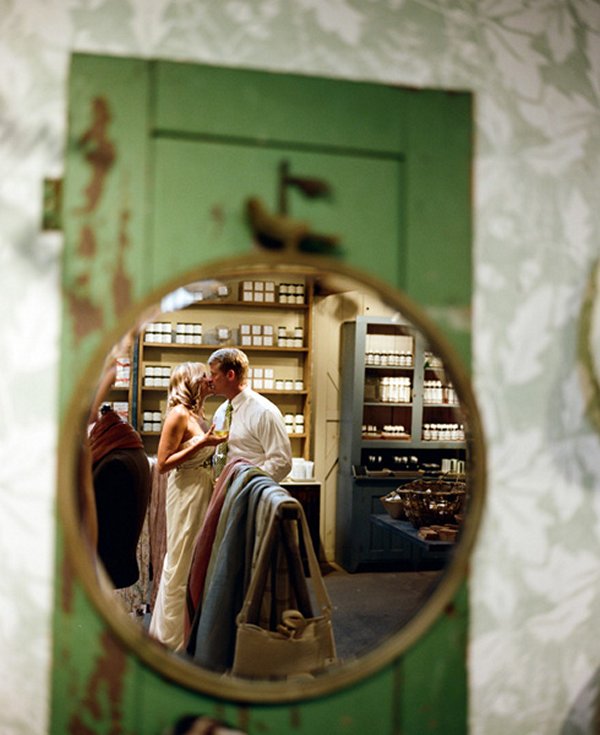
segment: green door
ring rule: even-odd
[[[379,85],[179,64],[78,55],[72,59],[64,216],[65,239],[61,398],[63,417],[82,367],[102,338],[133,303],[153,289],[204,262],[249,251],[254,247],[245,216],[246,198],[257,195],[271,210],[276,211],[278,166],[286,159],[293,174],[324,179],[331,185],[332,198],[310,200],[291,190],[288,209],[292,217],[309,221],[315,231],[340,236],[340,257],[349,265],[406,290],[414,299],[442,314],[445,308],[467,310],[470,299],[470,158],[471,102],[469,94],[407,90]],[[336,694],[290,706],[238,706],[192,692],[162,678],[121,647],[84,594],[67,561],[59,523],[51,732],[106,732],[157,733],[179,715],[188,712],[214,714],[252,732],[345,733],[459,734],[466,731],[466,593],[459,593],[452,608],[407,654],[374,676]],[[468,358],[468,332],[450,334]]]
[[[331,249],[361,269],[368,268],[380,279],[394,273],[399,280],[401,273],[400,216],[402,161],[380,160],[331,152],[267,149],[249,144],[210,143],[160,139],[155,143],[154,240],[157,247],[155,259],[157,284],[165,272],[184,271],[194,265],[199,249],[208,246],[220,257],[244,254],[252,247],[252,238],[245,215],[245,202],[250,196],[258,197],[269,214],[277,211],[277,174],[281,160],[287,160],[292,171],[327,180],[333,191],[332,200],[307,199],[292,189],[289,196],[290,217],[309,222],[314,232],[339,236],[340,244]]]

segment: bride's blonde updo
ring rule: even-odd
[[[202,380],[206,375],[206,367],[203,363],[195,362],[185,362],[173,368],[170,378],[167,405],[167,411],[178,405],[182,405],[186,408],[194,413],[198,414],[202,412],[201,393],[201,384]]]

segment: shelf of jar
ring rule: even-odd
[[[362,406],[377,407],[410,407],[414,404],[411,402],[401,402],[379,401],[364,401]]]
[[[407,434],[387,435],[382,434],[374,435],[363,434],[361,438],[363,442],[367,442],[371,443],[375,441],[383,441],[388,442],[393,441],[406,443],[411,441],[411,436]]]
[[[395,439],[373,438],[363,438],[361,440],[361,446],[371,448],[385,448],[404,447],[409,443],[411,448],[420,449],[461,449],[466,447],[465,442],[460,440],[454,441],[425,441],[423,440],[413,441],[409,439],[405,440]]]
[[[308,395],[308,390],[294,390],[258,389],[254,388],[255,392],[265,395],[282,396],[304,396]],[[145,392],[160,392],[164,393],[168,390],[168,386],[141,386],[141,390]],[[212,399],[212,396],[208,397]]]
[[[304,353],[308,352],[308,347],[291,347],[269,346],[237,345],[225,344],[210,344],[202,343],[198,344],[169,342],[143,342],[144,349],[153,348],[162,348],[188,350],[200,350],[213,351],[222,348],[232,348],[239,349],[245,352],[251,351],[255,352],[300,353]]]
[[[365,371],[390,371],[388,370],[397,371],[414,371],[414,365],[412,364],[410,365],[365,365],[364,367]]]
[[[460,404],[456,402],[452,403],[439,402],[433,403],[423,402],[423,409],[436,408],[442,408],[446,409],[449,408],[458,409],[460,408]]]
[[[215,307],[219,308],[224,307],[230,308],[265,309],[300,310],[306,310],[310,306],[306,303],[282,303],[277,301],[273,302],[266,302],[235,300],[203,300],[191,303],[186,309],[211,307]]]
[[[150,437],[159,437],[161,432],[139,430],[138,433],[143,436]],[[306,439],[307,436],[306,433],[288,433],[287,435],[289,439]]]

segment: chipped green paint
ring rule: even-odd
[[[125,261],[127,248],[130,246],[130,238],[128,234],[128,226],[131,218],[129,210],[121,210],[118,217],[119,223],[117,260],[112,278],[112,294],[115,312],[119,317],[132,304],[132,285],[130,276],[127,274]]]
[[[68,731],[72,735],[81,735],[86,732],[93,733],[97,731],[87,724],[88,718],[95,724],[106,723],[111,723],[109,730],[110,735],[118,735],[124,731],[121,726],[123,711],[123,683],[126,671],[127,661],[122,649],[116,644],[113,637],[106,631],[100,637],[101,654],[96,658],[93,672],[86,683],[86,689],[81,708],[72,714]]]
[[[90,274],[82,274],[77,279],[74,288],[66,294],[68,304],[73,323],[73,332],[76,343],[83,339],[87,334],[95,332],[103,327],[103,316],[102,309],[99,305],[94,304],[87,292],[90,281]]]
[[[106,178],[115,161],[116,153],[115,146],[108,136],[108,129],[111,118],[108,102],[100,96],[91,100],[92,114],[92,122],[90,128],[84,132],[78,141],[85,158],[91,169],[89,181],[84,189],[85,201],[81,211],[89,214],[95,210],[103,194]]]
[[[78,248],[78,253],[82,259],[91,258],[95,256],[97,250],[94,231],[90,224],[82,225]]]
[[[109,104],[105,97],[95,97],[91,102],[91,124],[80,137],[77,145],[87,166],[86,178],[81,190],[82,206],[74,208],[75,215],[81,222],[77,251],[84,268],[86,262],[91,264],[100,252],[95,232],[102,227],[96,214],[106,194],[107,180],[114,166],[118,153],[118,148],[111,136],[111,114]],[[107,293],[111,294],[114,313],[118,318],[132,303],[132,280],[126,270],[126,251],[131,242],[128,231],[131,215],[128,209],[120,208],[117,218],[118,226],[115,259],[107,274],[111,281],[109,289],[101,294],[101,301],[94,297],[91,291],[92,279],[90,273],[80,274],[76,279],[71,290],[67,290],[67,297],[74,326],[73,330],[78,342],[88,334],[101,330],[104,325]]]

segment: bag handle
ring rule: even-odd
[[[330,615],[332,606],[327,590],[324,583],[317,558],[314,549],[304,510],[299,503],[299,513],[303,539],[308,561],[311,578],[315,592],[316,601],[324,614]]]
[[[291,499],[280,502],[270,518],[267,529],[264,535],[254,571],[251,577],[242,608],[236,619],[238,624],[246,623],[251,605],[256,601],[259,588],[264,590],[265,582],[269,566],[269,559],[275,538],[276,524],[282,520],[282,510],[292,509],[296,511],[296,519],[300,524],[305,547],[316,600],[325,616],[330,617],[332,607],[330,599],[324,584],[312,542],[303,508],[297,500]]]
[[[259,589],[264,591],[267,576],[269,569],[269,558],[271,554],[276,531],[275,518],[275,512],[269,518],[267,527],[263,535],[254,570],[250,577],[250,581],[247,589],[242,607],[236,618],[237,623],[246,623],[248,618],[251,607],[255,603],[261,603],[258,599],[258,593]]]

